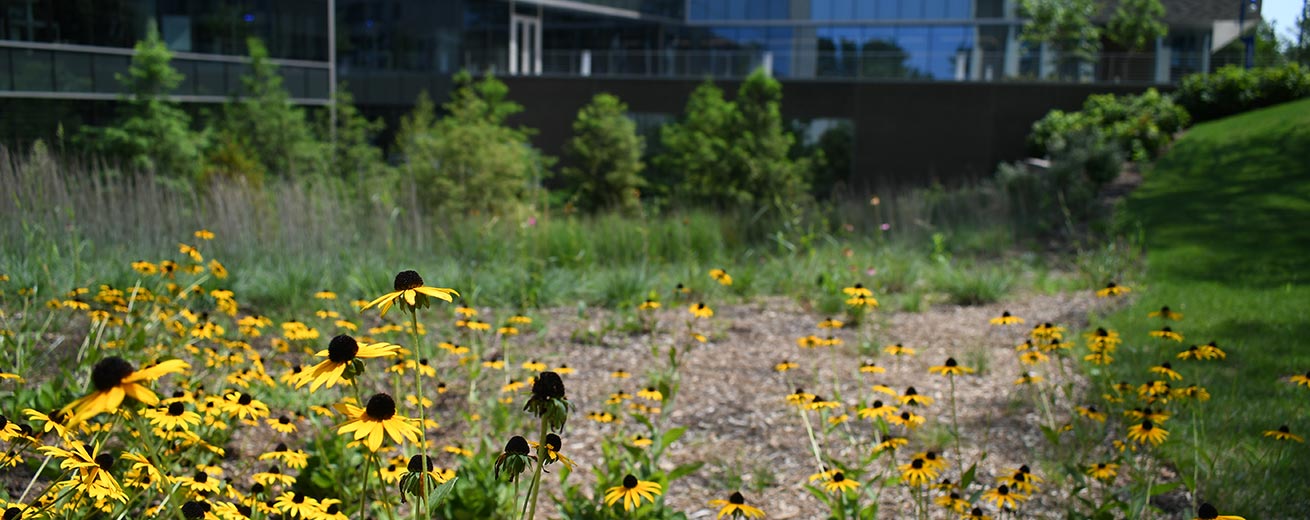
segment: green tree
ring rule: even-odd
[[[266,48],[258,38],[251,38],[247,40],[250,60],[249,74],[242,78],[244,97],[225,106],[221,129],[226,136],[242,136],[254,156],[266,171],[274,175],[293,176],[326,172],[331,153],[326,144],[316,136],[303,108],[294,105],[275,64],[271,62]]]
[[[413,112],[403,119],[397,139],[397,147],[404,160],[404,173],[408,175],[421,202],[431,208],[446,212],[504,214],[519,211],[536,191],[546,170],[553,161],[531,146],[529,129],[507,126],[506,118],[522,110],[522,106],[509,100],[507,86],[489,74],[477,82],[465,71],[454,76],[456,87],[449,102],[442,106],[448,114],[438,120],[431,102],[425,94],[420,96]]]
[[[381,119],[370,120],[363,115],[354,104],[352,95],[344,83],[337,88],[335,101],[337,112],[335,133],[336,139],[334,143],[329,143],[332,148],[332,157],[331,170],[336,177],[354,182],[359,186],[378,181],[389,173],[389,168],[381,148],[373,144],[386,125]],[[324,110],[321,125],[326,129],[321,132],[325,136],[332,133],[332,122]]]
[[[789,153],[794,143],[794,136],[785,129],[781,114],[782,89],[779,82],[761,70],[756,70],[741,85],[735,102],[738,110],[733,150],[736,160],[737,174],[749,188],[750,202],[757,207],[768,204],[778,206],[789,205],[803,197],[808,190],[810,167],[808,159],[793,160]]]
[[[632,213],[640,208],[639,189],[647,184],[641,173],[646,168],[641,158],[645,147],[644,139],[637,135],[635,123],[626,116],[627,105],[611,94],[603,93],[596,95],[589,104],[580,109],[573,125],[574,135],[565,148],[574,165],[565,167],[562,172],[565,179],[575,192],[572,199],[582,209],[593,212],[604,209],[616,209]]]
[[[1094,61],[1100,49],[1100,30],[1093,21],[1100,10],[1100,5],[1094,0],[1019,0],[1019,15],[1025,20],[1020,37],[1024,42],[1035,45],[1044,44],[1051,46],[1059,55],[1063,63],[1084,63]]]
[[[182,83],[184,76],[170,65],[172,55],[163,42],[155,25],[152,21],[147,27],[146,39],[137,42],[127,75],[115,75],[125,91],[124,102],[120,107],[118,124],[107,127],[84,127],[78,140],[93,152],[122,161],[131,167],[156,172],[167,177],[191,179],[200,171],[205,135],[191,130],[191,117],[167,96]]]
[[[1122,47],[1128,52],[1123,62],[1123,76],[1127,77],[1130,63],[1135,54],[1144,50],[1152,43],[1167,33],[1167,25],[1162,21],[1165,14],[1165,7],[1157,0],[1121,0],[1107,24],[1106,34],[1109,39]]]
[[[736,105],[724,99],[723,91],[708,80],[696,88],[689,97],[682,121],[662,127],[660,133],[663,152],[654,159],[655,164],[674,182],[674,192],[678,200],[693,204],[706,204],[720,206],[732,206],[744,202],[745,186],[732,175],[732,158],[729,152],[732,145],[732,133],[735,129],[738,116]]]

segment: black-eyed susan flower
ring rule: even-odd
[[[918,406],[927,406],[932,405],[935,401],[935,399],[929,396],[919,394],[914,386],[912,386],[907,388],[905,392],[897,398],[901,405]]]
[[[290,449],[285,443],[279,443],[272,451],[264,453],[258,456],[259,461],[277,460],[286,466],[295,469],[303,469],[308,465],[309,453],[299,449]]]
[[[802,348],[813,348],[825,345],[823,339],[815,335],[811,334],[797,339],[796,341],[798,346]]]
[[[660,304],[657,300],[651,299],[646,299],[638,306],[638,310],[647,311],[651,311],[656,310],[660,308]]]
[[[1282,441],[1291,441],[1301,443],[1305,442],[1301,436],[1291,433],[1289,426],[1283,425],[1275,430],[1267,430],[1262,434],[1267,437]]]
[[[618,379],[625,379],[631,377],[631,373],[627,371],[621,369],[610,372],[610,376],[613,378]]]
[[[817,411],[821,410],[836,409],[842,406],[840,402],[836,401],[831,401],[819,396],[815,396],[806,406],[807,409]]]
[[[1177,321],[1183,318],[1182,314],[1172,310],[1168,305],[1161,307],[1159,310],[1148,313],[1148,317],[1154,318],[1157,317],[1166,320],[1170,320]]]
[[[638,480],[635,476],[629,474],[624,477],[621,485],[607,489],[604,498],[606,505],[610,507],[622,500],[624,511],[630,511],[640,507],[642,500],[654,502],[656,496],[662,494],[662,486],[655,482]]]
[[[875,374],[885,373],[885,369],[876,365],[873,361],[869,360],[862,363],[859,369],[860,373]]]
[[[381,447],[384,436],[389,436],[395,443],[417,442],[420,432],[419,428],[412,424],[409,419],[396,414],[396,407],[394,399],[385,393],[379,393],[372,396],[363,409],[347,403],[336,404],[337,409],[351,419],[337,428],[337,432],[343,435],[352,433],[355,441],[363,440],[370,451],[377,452]]]
[[[960,364],[952,357],[948,357],[943,365],[933,366],[928,369],[930,373],[948,376],[960,376],[974,373],[975,369],[958,365]]]
[[[274,502],[274,507],[288,517],[293,518],[310,518],[319,511],[318,501],[311,497],[307,497],[297,492],[287,491],[278,496]]]
[[[507,481],[512,482],[536,460],[536,456],[532,455],[530,445],[526,439],[521,436],[513,436],[507,443],[504,449],[494,463],[494,477],[499,480],[502,472],[507,475]]]
[[[1215,507],[1209,503],[1203,503],[1198,509],[1195,520],[1246,520],[1242,517],[1233,515],[1220,515]]]
[[[549,465],[555,462],[560,462],[567,468],[571,470],[575,467],[575,463],[568,457],[561,453],[562,445],[562,440],[556,433],[548,433],[545,440],[546,456],[544,461],[544,465]],[[530,448],[537,449],[541,446],[535,442],[529,442]],[[650,445],[647,442],[646,446]]]
[[[949,494],[945,494],[938,497],[934,500],[935,504],[943,508],[958,514],[964,514],[969,510],[970,503],[961,497],[957,491],[950,491]]]
[[[1111,481],[1116,478],[1119,467],[1119,464],[1113,463],[1100,462],[1087,467],[1085,474],[1095,479],[1102,481]]]
[[[540,372],[545,371],[547,367],[545,363],[533,359],[528,361],[521,364],[521,368],[528,371],[536,372]]]
[[[832,318],[828,318],[820,322],[819,322],[817,326],[824,329],[838,329],[843,326],[843,322]]]
[[[785,372],[797,368],[798,364],[794,362],[788,360],[784,360],[774,364],[774,371],[779,372]]]
[[[1018,469],[1009,471],[998,479],[1010,486],[1013,491],[1023,494],[1029,495],[1037,491],[1036,485],[1044,480],[1031,473],[1029,466],[1023,465]]]
[[[1304,386],[1310,389],[1310,370],[1303,375],[1299,374],[1291,376],[1289,380],[1295,385],[1300,386]]]
[[[251,394],[238,392],[232,392],[226,394],[219,405],[222,411],[233,417],[240,419],[257,419],[267,417],[271,414],[267,405],[261,401],[254,398]]]
[[[1080,406],[1076,407],[1076,412],[1083,417],[1095,421],[1103,423],[1106,419],[1106,415],[1091,404],[1087,406]]]
[[[1129,440],[1142,444],[1150,443],[1153,446],[1157,446],[1166,440],[1169,432],[1155,425],[1154,422],[1148,419],[1139,424],[1130,427],[1127,434]]]
[[[844,473],[840,471],[834,471],[823,484],[824,490],[830,493],[842,493],[856,490],[859,486],[859,482],[845,477]]]
[[[1131,288],[1127,286],[1117,284],[1114,282],[1108,282],[1105,287],[1097,291],[1096,292],[1096,296],[1101,298],[1119,296],[1131,292]]]
[[[524,410],[529,412],[545,422],[552,431],[561,431],[573,406],[566,398],[565,386],[560,376],[556,372],[546,371],[539,374],[533,382],[532,395],[525,405]]]
[[[870,406],[862,408],[857,412],[860,418],[872,420],[880,418],[886,420],[897,413],[897,408],[885,404],[880,400],[875,400]]]
[[[362,359],[385,357],[396,355],[401,348],[397,345],[384,342],[360,344],[351,336],[342,334],[334,337],[327,348],[316,353],[316,357],[326,357],[327,359],[304,371],[296,384],[297,389],[309,384],[311,392],[322,386],[329,388],[344,381],[353,380],[363,369]]]
[[[691,293],[691,288],[682,283],[678,283],[675,287],[674,292],[681,295],[687,295]]]
[[[861,284],[857,283],[853,286],[843,288],[843,293],[848,296],[855,297],[861,296],[870,297],[872,296],[872,292]]]
[[[1183,336],[1179,333],[1173,330],[1168,325],[1161,328],[1162,329],[1150,331],[1149,336],[1159,338],[1166,340],[1171,340],[1176,342],[1180,342],[1183,340]]]
[[[429,304],[428,297],[435,298],[449,302],[453,302],[453,296],[459,296],[458,292],[452,289],[431,287],[424,285],[424,281],[418,273],[412,270],[406,270],[397,274],[393,283],[394,291],[383,295],[365,305],[361,310],[366,310],[377,305],[382,316],[394,304],[399,301],[412,310],[420,308],[426,308]]]
[[[909,444],[908,438],[897,436],[886,436],[877,444],[876,444],[873,450],[874,453],[880,453],[886,451],[893,451]]]
[[[712,309],[702,302],[698,302],[689,306],[688,310],[695,318],[708,318],[712,317],[714,313]]]
[[[903,411],[898,415],[889,415],[886,420],[890,423],[902,426],[909,429],[914,429],[923,424],[926,420],[924,416],[907,411]]]
[[[277,432],[287,434],[295,432],[297,428],[295,423],[287,416],[284,415],[277,418],[269,418],[265,419],[266,424],[272,429]]]
[[[1039,350],[1029,350],[1020,355],[1020,362],[1025,365],[1034,366],[1049,361],[1050,357]]]
[[[711,270],[709,273],[710,277],[719,283],[724,286],[729,286],[733,284],[733,279],[725,270],[716,268]]]
[[[1158,375],[1166,377],[1171,380],[1181,380],[1182,376],[1177,372],[1173,370],[1170,363],[1166,362],[1148,368],[1150,372]]]
[[[193,411],[187,410],[183,402],[179,401],[173,401],[165,409],[153,409],[147,410],[142,414],[149,419],[151,425],[168,431],[177,430],[188,430],[192,427],[200,424],[201,418],[199,414]]]
[[[1000,316],[990,319],[989,323],[993,325],[1005,326],[1024,323],[1025,319],[1012,315],[1008,310],[1004,310]]]
[[[1013,381],[1014,385],[1018,386],[1031,385],[1044,381],[1044,378],[1040,375],[1033,374],[1029,372],[1023,372],[1020,377]]]
[[[856,310],[871,310],[877,308],[879,304],[878,300],[871,296],[861,295],[853,296],[845,300],[846,305]]]
[[[37,451],[56,459],[61,459],[60,468],[67,472],[74,472],[77,480],[73,485],[81,492],[94,499],[105,499],[126,502],[127,498],[118,482],[114,478],[111,472],[116,460],[114,456],[106,452],[101,452],[99,444],[89,452],[84,444],[77,442],[70,442],[67,449],[51,446],[41,446]]]
[[[408,461],[404,472],[400,476],[399,483],[402,493],[420,497],[427,497],[429,493],[441,484],[447,482],[452,475],[446,471],[437,469],[431,457],[424,453],[413,455]]]
[[[981,498],[985,501],[994,503],[998,509],[1008,508],[1011,509],[1017,509],[1020,502],[1026,499],[1022,496],[1013,492],[1007,484],[1000,484],[999,486],[989,489],[982,494]]]
[[[139,383],[156,380],[167,374],[183,372],[191,366],[182,360],[168,360],[135,371],[131,364],[119,357],[111,356],[100,361],[93,367],[91,376],[94,392],[71,403],[63,408],[61,412],[72,415],[68,423],[73,426],[101,413],[116,412],[126,396],[149,406],[157,405],[159,400],[156,394]]]
[[[661,391],[651,385],[637,392],[637,397],[656,402],[662,401],[664,397]]]
[[[926,463],[924,459],[920,458],[914,458],[911,462],[898,466],[898,469],[901,473],[902,480],[911,486],[915,487],[927,485],[938,476],[937,471]]]
[[[614,422],[616,418],[612,413],[599,411],[588,412],[588,419],[592,420],[599,423],[606,424]]]
[[[816,398],[815,394],[809,393],[798,387],[793,393],[787,395],[786,401],[790,404],[802,407],[807,407],[809,403],[815,400]]]
[[[917,351],[911,347],[905,347],[900,343],[892,345],[888,345],[884,347],[884,352],[890,355],[897,356],[913,356]]]
[[[966,514],[962,517],[967,520],[992,520],[993,516],[987,515],[981,508],[975,507]]]
[[[744,497],[740,492],[733,492],[728,499],[716,499],[709,501],[709,506],[720,508],[715,520],[726,517],[733,518],[745,518],[749,519],[756,518],[764,518],[765,514],[761,509],[746,504]]]

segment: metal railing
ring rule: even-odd
[[[971,50],[916,52],[894,50],[848,51],[774,52],[756,49],[727,49],[723,50],[546,50],[537,55],[528,54],[517,56],[519,76],[588,77],[639,77],[741,79],[760,67],[780,78],[797,79],[873,81],[894,80],[940,81],[1043,81],[1087,83],[1128,83],[1175,84],[1188,74],[1215,70],[1221,63],[1199,52],[1187,53],[1174,51],[1131,53],[1101,53],[1095,60],[1083,61],[1062,58],[1054,53],[1013,55],[1000,51]],[[466,69],[506,74],[510,69],[508,52],[465,53],[462,64]]]

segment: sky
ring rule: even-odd
[[[1274,21],[1277,28],[1277,33],[1293,41],[1297,38],[1297,31],[1294,24],[1301,13],[1304,0],[1263,0],[1262,17],[1266,20]]]

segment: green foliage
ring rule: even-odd
[[[1157,0],[1121,0],[1115,10],[1106,27],[1106,36],[1112,41],[1131,51],[1142,51],[1150,44],[1167,33],[1167,27],[1162,20],[1165,14],[1165,7]]]
[[[251,38],[246,41],[250,55],[250,73],[242,78],[244,97],[225,105],[219,125],[220,131],[232,136],[241,136],[252,155],[269,174],[289,177],[326,172],[331,155],[326,144],[316,136],[303,108],[294,105],[288,92],[284,87],[276,65],[271,62],[266,48],[260,40]]]
[[[390,173],[390,168],[385,159],[382,149],[373,143],[386,126],[382,119],[370,120],[363,116],[353,102],[353,97],[344,83],[336,90],[336,127],[332,128],[332,122],[324,111],[322,125],[329,128],[322,133],[335,136],[335,141],[331,143],[333,154],[330,167],[336,178],[354,180],[360,186],[379,181]]]
[[[1094,61],[1100,48],[1101,29],[1093,22],[1100,10],[1100,5],[1094,0],[1019,0],[1019,16],[1025,19],[1020,38],[1030,44],[1049,44],[1060,54],[1062,60],[1076,62],[1087,62]]]
[[[1216,119],[1259,108],[1310,97],[1310,70],[1294,63],[1278,67],[1258,68],[1249,70],[1236,66],[1226,66],[1210,74],[1196,74],[1185,77],[1175,95],[1178,102],[1199,122]]]
[[[1138,161],[1155,158],[1173,138],[1189,121],[1189,115],[1168,96],[1162,95],[1153,88],[1142,94],[1122,96],[1107,94],[1089,96],[1080,112],[1067,113],[1059,110],[1053,110],[1034,124],[1028,139],[1031,152],[1040,156],[1049,155],[1052,149],[1061,148],[1070,136],[1094,130],[1119,146],[1124,155]]]
[[[1100,217],[1096,196],[1101,186],[1117,176],[1125,159],[1122,151],[1096,127],[1089,127],[1062,134],[1049,142],[1050,166],[1045,169],[1034,168],[1020,163],[1001,165],[997,174],[998,182],[1009,192],[1011,200],[1023,202],[1012,207],[1012,216],[1015,222],[1030,227],[1027,231],[1045,235],[1073,235],[1083,231],[1083,226]]]
[[[645,146],[644,139],[637,135],[635,123],[626,117],[627,106],[613,95],[603,93],[595,96],[589,104],[581,109],[573,125],[574,136],[565,148],[575,165],[564,168],[562,174],[574,193],[571,200],[583,210],[593,212],[604,209],[615,209],[630,213],[640,210],[640,195],[638,190],[647,184],[641,174],[645,167],[641,159]]]
[[[96,154],[120,161],[132,168],[155,172],[169,178],[190,180],[200,171],[205,135],[190,131],[191,117],[167,97],[183,81],[183,75],[170,65],[172,55],[163,42],[155,25],[151,22],[147,29],[146,39],[137,42],[128,74],[115,76],[128,94],[120,107],[119,120],[116,125],[107,127],[84,127],[77,139]]]
[[[507,99],[508,88],[489,74],[477,82],[466,71],[455,75],[456,87],[449,102],[443,105],[448,115],[437,119],[432,102],[422,95],[410,115],[403,118],[397,140],[397,147],[404,160],[403,169],[423,205],[440,211],[467,214],[475,213],[510,214],[521,211],[537,192],[541,179],[554,161],[530,145],[530,129],[510,127],[505,124],[506,118],[522,110],[520,105]]]
[[[809,160],[790,158],[794,137],[784,129],[780,112],[781,84],[758,69],[741,85],[735,102],[726,102],[719,88],[708,82],[698,87],[689,99],[684,121],[663,128],[661,134],[665,153],[655,160],[661,168],[678,176],[675,192],[678,199],[684,202],[722,207],[786,209],[805,198],[811,172]]]

